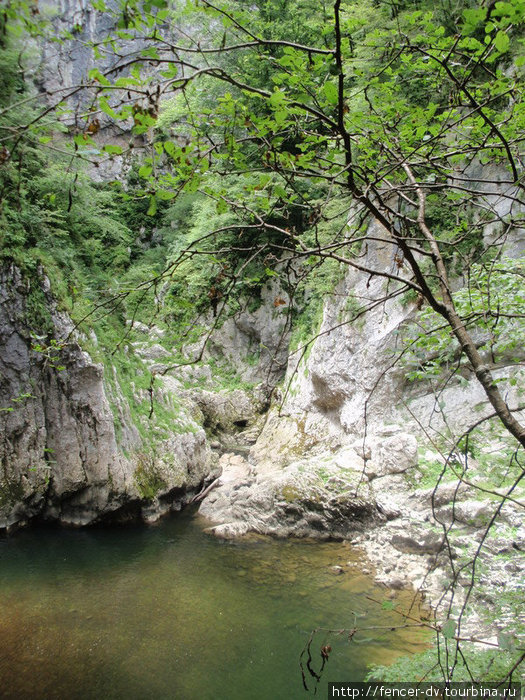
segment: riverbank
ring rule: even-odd
[[[222,475],[203,501],[199,512],[210,522],[209,531],[219,537],[231,540],[253,532],[281,538],[290,536],[342,540],[363,551],[369,561],[376,581],[390,591],[412,589],[423,596],[436,613],[437,620],[443,619],[453,598],[454,611],[460,611],[468,597],[468,604],[462,615],[462,634],[489,644],[497,643],[498,635],[507,628],[512,609],[506,607],[505,600],[521,594],[525,571],[525,529],[520,501],[508,501],[499,509],[498,518],[493,522],[493,511],[499,507],[494,498],[484,498],[459,480],[442,482],[432,488],[417,488],[421,482],[415,438],[407,434],[397,433],[383,437],[382,448],[366,458],[360,457],[358,445],[318,453],[281,467],[268,461],[253,466],[241,455],[226,453],[219,458]],[[340,574],[351,577],[356,574],[354,565],[340,568]]]

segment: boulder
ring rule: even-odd
[[[425,527],[419,523],[407,522],[406,524],[393,532],[390,542],[394,548],[403,553],[408,554],[436,554],[443,548],[444,536],[442,532],[437,532]]]
[[[230,533],[239,532],[244,528],[232,526],[236,523],[242,523],[246,530],[279,536],[305,536],[322,538],[331,537],[343,538],[355,530],[359,530],[364,522],[377,519],[377,510],[366,478],[362,478],[362,463],[352,450],[347,450],[335,455],[329,453],[297,461],[283,468],[256,474],[251,466],[240,457],[226,456],[221,459],[224,469],[219,486],[205,498],[200,508],[200,514],[221,526],[217,533]]]
[[[413,467],[417,466],[418,461],[417,440],[412,434],[393,431],[393,434],[381,435],[372,435],[364,440],[359,440],[353,443],[352,447],[363,457],[367,458],[366,473],[370,479],[374,479],[390,475],[401,474]]]
[[[419,489],[413,492],[410,497],[418,502],[422,505],[431,506],[438,508],[454,501],[456,502],[465,498],[469,491],[469,487],[465,484],[457,480],[455,481],[440,483],[436,488],[423,489]]]
[[[256,397],[240,389],[232,391],[213,392],[204,390],[192,390],[189,395],[203,414],[204,426],[211,434],[230,433],[238,432],[253,424],[257,418],[260,407]]]
[[[438,522],[449,523],[453,521],[476,528],[480,528],[487,525],[494,514],[497,506],[488,499],[480,501],[470,499],[442,507],[435,511],[435,517]]]

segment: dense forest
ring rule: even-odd
[[[432,634],[433,647],[368,671],[370,680],[518,681],[523,673],[525,623],[523,597],[525,405],[523,401],[525,290],[524,278],[525,4],[522,0],[475,2],[471,0],[287,0],[186,0],[130,0],[53,3],[11,0],[0,8],[0,135],[1,419],[0,524],[7,533],[35,520],[77,525],[155,517],[195,501],[227,537],[253,533],[351,540],[354,533],[388,588],[398,559],[403,583],[426,595],[431,607],[426,613],[399,612],[399,626],[421,625]],[[300,662],[304,688],[316,687],[318,673]],[[258,512],[261,483],[273,504]],[[342,620],[351,644],[360,627]],[[223,476],[233,467],[243,472],[236,483]],[[388,614],[396,607],[387,597],[379,603]],[[231,484],[248,489],[239,502]],[[323,644],[322,669],[332,648]],[[74,442],[75,468],[66,455]]]

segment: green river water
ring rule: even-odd
[[[189,512],[156,525],[71,531],[52,528],[26,531],[0,541],[0,698],[22,700],[51,699],[180,700],[279,700],[309,697],[301,682],[300,655],[312,629],[319,627],[392,626],[402,619],[369,600],[367,596],[385,601],[389,593],[360,572],[361,560],[348,544],[274,540],[258,537],[227,543],[205,533],[199,517]],[[319,632],[311,646],[315,668],[320,666],[320,646],[330,644],[333,649],[317,689],[317,697],[326,698],[328,681],[362,680],[368,664],[389,662],[398,656],[421,649],[425,639],[420,630],[406,629],[395,631],[372,630],[360,632],[350,644],[345,637]],[[406,607],[414,600],[409,593],[397,593],[394,602]],[[335,575],[330,566],[355,562],[344,575]]]

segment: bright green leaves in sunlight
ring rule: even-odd
[[[525,258],[503,258],[481,264],[473,264],[471,270],[472,284],[467,288],[460,289],[454,296],[456,307],[471,333],[476,337],[478,346],[492,357],[494,362],[515,361],[523,344],[523,326],[525,318]],[[416,324],[407,326],[403,339],[409,348],[403,359],[410,380],[432,379],[440,376],[444,368],[457,360],[460,354],[457,342],[451,339],[449,329],[443,326],[442,318],[427,307],[418,316]]]

